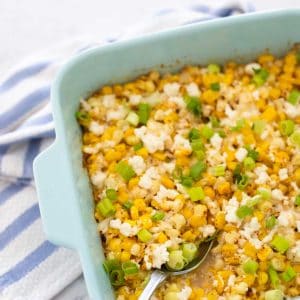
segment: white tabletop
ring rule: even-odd
[[[144,18],[163,8],[178,7],[201,2],[218,2],[218,0],[162,0],[126,0],[111,0],[107,1],[93,0],[84,1],[80,0],[29,0],[25,1],[15,0],[0,0],[0,35],[1,39],[0,56],[0,75],[4,74],[7,69],[11,66],[17,63],[24,57],[30,55],[38,50],[47,48],[66,40],[73,39],[79,36],[89,36],[99,38],[107,37],[110,32],[112,36],[125,28],[139,22]],[[55,297],[55,300],[87,300],[88,298],[83,278],[79,277],[76,281]],[[253,0],[252,2],[257,10],[263,10],[296,7],[300,8],[300,0]]]

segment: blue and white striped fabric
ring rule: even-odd
[[[39,55],[12,70],[0,83],[0,217],[0,300],[36,300],[51,299],[81,274],[80,264],[77,255],[72,251],[54,245],[48,241],[43,234],[39,209],[34,187],[32,169],[32,163],[35,156],[49,145],[55,136],[49,100],[50,85],[56,72],[64,61],[80,51],[100,44],[80,39],[76,41]],[[252,7],[239,1],[230,1],[220,7],[211,7],[200,5],[184,9],[167,9],[126,32],[113,40],[128,38],[132,36],[217,17],[224,17],[229,15],[251,11]],[[111,42],[107,40],[101,43]]]

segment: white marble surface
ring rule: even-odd
[[[145,17],[149,16],[160,9],[168,7],[178,7],[188,5],[194,3],[199,3],[204,1],[187,0],[113,0],[106,1],[96,0],[29,0],[25,1],[15,0],[0,0],[0,35],[1,39],[0,56],[0,76],[6,73],[5,71],[18,62],[25,56],[30,55],[38,50],[47,48],[66,40],[81,36],[89,36],[101,39],[108,35],[108,30],[113,35],[121,31],[125,28],[143,20]],[[55,297],[55,300],[87,300],[88,298],[83,278],[79,277],[76,281]],[[285,8],[289,7],[300,8],[300,0],[252,0],[253,3],[257,10],[261,10]],[[205,0],[206,2],[217,3],[219,0]]]

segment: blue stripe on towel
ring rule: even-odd
[[[26,152],[24,161],[23,166],[23,177],[28,178],[32,178],[33,176],[32,166],[34,158],[36,157],[39,152],[42,140],[40,139],[34,139],[30,141]]]
[[[17,121],[22,118],[34,108],[49,97],[50,93],[50,88],[51,87],[47,86],[39,89],[26,96],[22,99],[14,106],[12,107],[7,111],[1,114],[0,115],[0,128],[4,128],[9,126],[16,122]]]
[[[13,240],[23,231],[37,219],[40,217],[40,213],[38,204],[34,205],[28,209],[16,219],[0,233],[0,251],[5,247]]]
[[[40,116],[34,119],[30,119],[30,120],[24,122],[19,128],[19,129],[35,125],[43,125],[52,121],[53,121],[53,118],[51,113],[48,113],[48,114]]]
[[[20,262],[15,265],[12,269],[0,276],[0,291],[3,291],[7,287],[15,283],[24,277],[46,259],[55,251],[59,248],[48,241],[45,241],[37,248],[27,256]]]
[[[10,184],[0,192],[0,205],[4,203],[10,198],[25,188],[28,185],[17,183],[12,183]]]
[[[42,62],[31,65],[20,70],[16,72],[7,79],[1,84],[0,85],[0,94],[3,92],[8,90],[16,85],[20,82],[29,77],[35,75],[43,70],[47,67],[49,66],[50,62]]]

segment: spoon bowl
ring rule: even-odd
[[[164,265],[161,270],[156,270],[152,273],[148,282],[145,288],[139,298],[139,300],[149,300],[152,295],[158,286],[170,276],[178,276],[186,274],[191,272],[200,266],[204,261],[214,245],[215,239],[205,242],[201,243],[198,248],[197,256],[188,264],[181,270],[177,271],[178,270],[173,270],[167,269]]]

